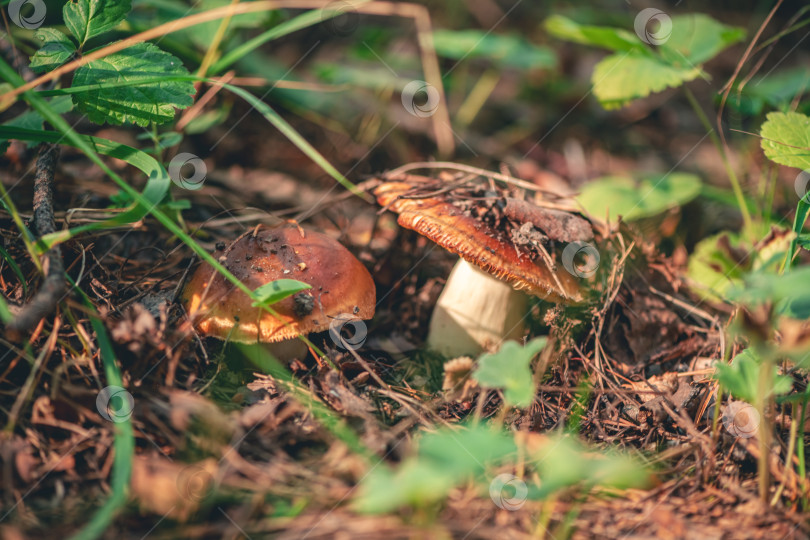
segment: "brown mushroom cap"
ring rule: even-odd
[[[406,182],[389,181],[383,183],[374,190],[379,204],[399,214],[398,223],[402,226],[416,231],[432,240],[444,248],[502,280],[509,283],[515,288],[551,301],[572,303],[581,301],[577,279],[558,264],[556,269],[552,270],[540,259],[532,261],[530,257],[521,254],[515,244],[506,239],[499,239],[489,225],[465,212],[441,197],[414,198],[399,198],[412,190],[414,186]]]
[[[275,280],[294,279],[313,286],[271,306],[278,314],[278,318],[267,311],[253,306],[250,298],[207,264],[200,265],[184,289],[183,296],[187,311],[199,332],[206,335],[238,342],[278,342],[304,334],[328,330],[331,322],[337,315],[348,314],[353,318],[367,320],[374,316],[376,297],[375,285],[367,269],[341,244],[323,234],[307,231],[303,234],[295,227],[271,229],[261,227],[240,236],[222,253],[216,253],[223,265],[251,290]]]

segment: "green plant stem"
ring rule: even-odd
[[[718,151],[731,183],[745,226],[746,231],[750,234],[754,231],[752,218],[747,206],[743,192],[738,178],[731,165],[724,147],[711,124],[694,95],[688,87],[684,86],[684,92],[689,102],[701,123],[707,131],[710,138]]]
[[[802,510],[807,510],[807,468],[805,462],[804,431],[804,416],[807,409],[807,399],[805,399],[799,408],[799,421],[798,432],[796,436],[797,441],[796,446],[796,452],[799,458],[799,476],[802,480]]]
[[[792,407],[792,415],[789,436],[788,446],[785,454],[786,458],[785,463],[785,469],[792,469],[792,458],[794,451],[797,438],[797,430],[799,421],[797,417],[799,407],[799,403],[794,403]],[[786,473],[781,483],[780,483],[771,500],[770,505],[775,506],[779,499],[787,482],[788,476]]]
[[[768,503],[768,494],[770,486],[770,472],[769,468],[770,446],[770,424],[767,416],[769,396],[772,385],[773,366],[769,355],[764,355],[759,370],[759,375],[756,404],[756,408],[760,415],[760,420],[758,432],[759,446],[758,469],[758,476],[759,496],[764,503]]]

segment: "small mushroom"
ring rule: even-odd
[[[278,279],[295,279],[312,286],[271,306],[278,316],[252,305],[252,300],[208,265],[203,264],[196,271],[184,289],[183,300],[193,324],[202,335],[244,343],[273,343],[270,352],[280,359],[289,361],[306,353],[306,347],[296,336],[328,330],[334,318],[368,320],[374,316],[376,297],[375,285],[367,269],[341,244],[326,235],[293,227],[274,229],[259,227],[236,239],[224,252],[222,263],[251,290]]]
[[[555,231],[553,240],[567,241],[592,239],[592,230],[587,221],[576,215],[539,208],[523,201],[505,198],[502,210],[519,209],[511,219],[526,224],[510,234],[484,221],[475,212],[465,211],[457,205],[447,189],[439,189],[425,195],[413,195],[416,182],[409,176],[407,181],[390,181],[381,183],[374,191],[379,204],[399,214],[398,223],[427,237],[445,249],[461,257],[450,274],[432,315],[427,343],[429,347],[449,357],[475,355],[508,339],[518,340],[523,337],[528,306],[528,294],[559,303],[575,303],[582,300],[577,279],[554,262],[544,246],[538,247],[545,255],[532,258],[520,243],[521,237],[527,242],[535,241],[532,236],[552,235],[546,222],[560,225],[566,232]],[[524,222],[529,216],[542,217]],[[559,214],[567,217],[562,224]]]

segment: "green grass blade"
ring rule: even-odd
[[[52,233],[43,237],[38,244],[39,253],[43,253],[55,245],[83,233],[137,222],[148,214],[150,209],[161,203],[168,192],[171,182],[168,174],[161,164],[151,156],[137,149],[105,139],[87,136],[79,136],[86,144],[91,145],[101,154],[120,159],[136,167],[147,175],[148,180],[142,194],[147,204],[137,202],[126,211],[106,220]],[[0,126],[0,138],[66,144],[78,146],[73,142],[57,132]]]
[[[0,245],[0,254],[6,261],[9,266],[20,281],[23,287],[24,294],[27,295],[28,289],[27,283],[24,275],[21,270],[19,266],[16,262],[7,251]]]
[[[99,537],[107,528],[127,501],[135,447],[133,426],[130,417],[123,421],[114,423],[114,453],[110,487],[112,492],[102,507],[97,510],[86,526],[73,536],[70,540],[91,540]],[[69,278],[74,290],[78,292],[88,310],[90,321],[95,332],[105,373],[105,379],[108,385],[123,387],[123,381],[117,365],[114,350],[104,325],[87,295],[77,287],[72,279]]]
[[[273,125],[280,131],[305,154],[337,181],[352,193],[362,198],[367,198],[366,194],[360,190],[344,176],[302,136],[274,110],[268,105],[252,94],[241,88],[227,84],[220,83],[216,81],[209,81],[215,84],[219,84],[228,90],[244,99],[258,111]]]
[[[210,67],[209,74],[216,74],[220,73],[245,56],[262,45],[268,42],[304,28],[320,23],[341,15],[341,11],[317,9],[309,11],[282,23],[243,43],[227,53]],[[353,3],[355,7],[367,3],[372,0],[362,0]]]

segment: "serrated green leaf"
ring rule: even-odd
[[[700,178],[692,174],[675,172],[661,177],[650,177],[637,181],[624,177],[604,177],[590,182],[583,187],[576,199],[586,211],[598,219],[603,219],[607,216],[611,220],[615,220],[621,215],[626,222],[657,215],[671,208],[685,204],[699,195],[701,188]]]
[[[693,67],[703,63],[712,58],[721,51],[731,45],[745,38],[745,31],[741,28],[729,26],[719,22],[704,14],[689,14],[672,16],[672,31],[669,37],[660,47],[662,57],[667,59],[674,64],[685,61],[684,67]]]
[[[26,129],[42,129],[44,124],[44,120],[40,114],[33,110],[29,110],[3,124],[3,126],[12,127],[16,127]],[[49,105],[59,114],[64,114],[70,111],[74,107],[69,96],[58,96],[48,101]]]
[[[31,57],[30,68],[36,72],[42,72],[54,69],[67,61],[76,51],[75,44],[71,41],[69,37],[62,32],[51,28],[41,28],[36,31],[35,36],[43,42],[42,47]]]
[[[4,127],[13,127],[34,130],[41,130],[44,125],[44,120],[40,114],[34,110],[29,110],[3,124]],[[73,103],[69,96],[57,96],[49,101],[49,105],[59,114],[63,114],[69,112],[73,107]],[[4,152],[7,144],[6,140],[0,139],[0,153]],[[26,142],[26,146],[30,147],[35,144],[32,142]]]
[[[605,109],[618,108],[635,99],[646,97],[652,93],[679,86],[686,82],[696,79],[703,74],[702,70],[693,66],[679,67],[670,65],[641,51],[631,51],[621,54],[614,54],[603,59],[595,67],[592,79],[595,95]]]
[[[766,156],[773,161],[779,164],[802,169],[810,169],[810,117],[796,112],[773,112],[768,114],[766,122],[762,125],[760,133],[762,137],[761,146]]]
[[[578,43],[600,47],[615,51],[627,51],[637,49],[642,49],[642,42],[632,33],[624,29],[596,26],[582,25],[561,15],[553,15],[544,21],[544,28],[550,33],[556,37]]]
[[[496,353],[487,353],[480,356],[478,360],[478,366],[472,376],[483,388],[497,388],[503,390],[505,401],[511,405],[521,407],[528,407],[533,401],[535,390],[530,363],[532,359],[546,344],[546,338],[537,338],[528,343],[524,347],[513,341],[506,341]]]
[[[72,86],[98,85],[100,89],[76,94],[73,99],[79,110],[86,113],[91,121],[101,124],[106,122],[112,124],[132,123],[145,127],[151,122],[159,124],[169,122],[174,118],[175,110],[188,107],[193,103],[194,87],[191,81],[171,81],[155,82],[155,77],[190,76],[179,59],[149,43],[140,43],[124,50],[94,61],[77,69]],[[140,79],[153,79],[144,85],[107,88],[104,85]]]
[[[263,285],[255,289],[254,293],[258,298],[252,305],[256,307],[267,306],[274,304],[303,290],[312,288],[311,285],[292,279],[280,279]]]
[[[760,374],[761,358],[751,349],[746,349],[735,357],[730,365],[722,364],[717,365],[715,377],[735,398],[752,403],[757,399]],[[773,373],[772,379],[773,383],[768,395],[782,395],[791,392],[793,382],[791,378],[783,375],[779,375],[777,366],[771,366]]]
[[[731,44],[744,38],[744,30],[726,25],[701,14],[673,16],[670,35],[662,38],[656,54],[637,37],[628,31],[606,27],[581,25],[562,16],[553,16],[546,20],[545,28],[556,36],[576,42],[606,48],[617,52],[598,63],[593,74],[594,94],[606,110],[620,107],[631,101],[668,88],[674,88],[703,75],[701,64]]]
[[[514,34],[497,34],[474,29],[467,30],[438,30],[433,33],[434,46],[437,53],[441,56],[458,60],[466,58],[485,58],[495,61],[498,65],[526,69],[549,68],[556,66],[556,55],[551,49],[533,44],[521,36]]]
[[[131,0],[71,0],[63,6],[63,17],[66,26],[81,46],[89,39],[95,36],[111,30],[123,20],[131,9]]]

